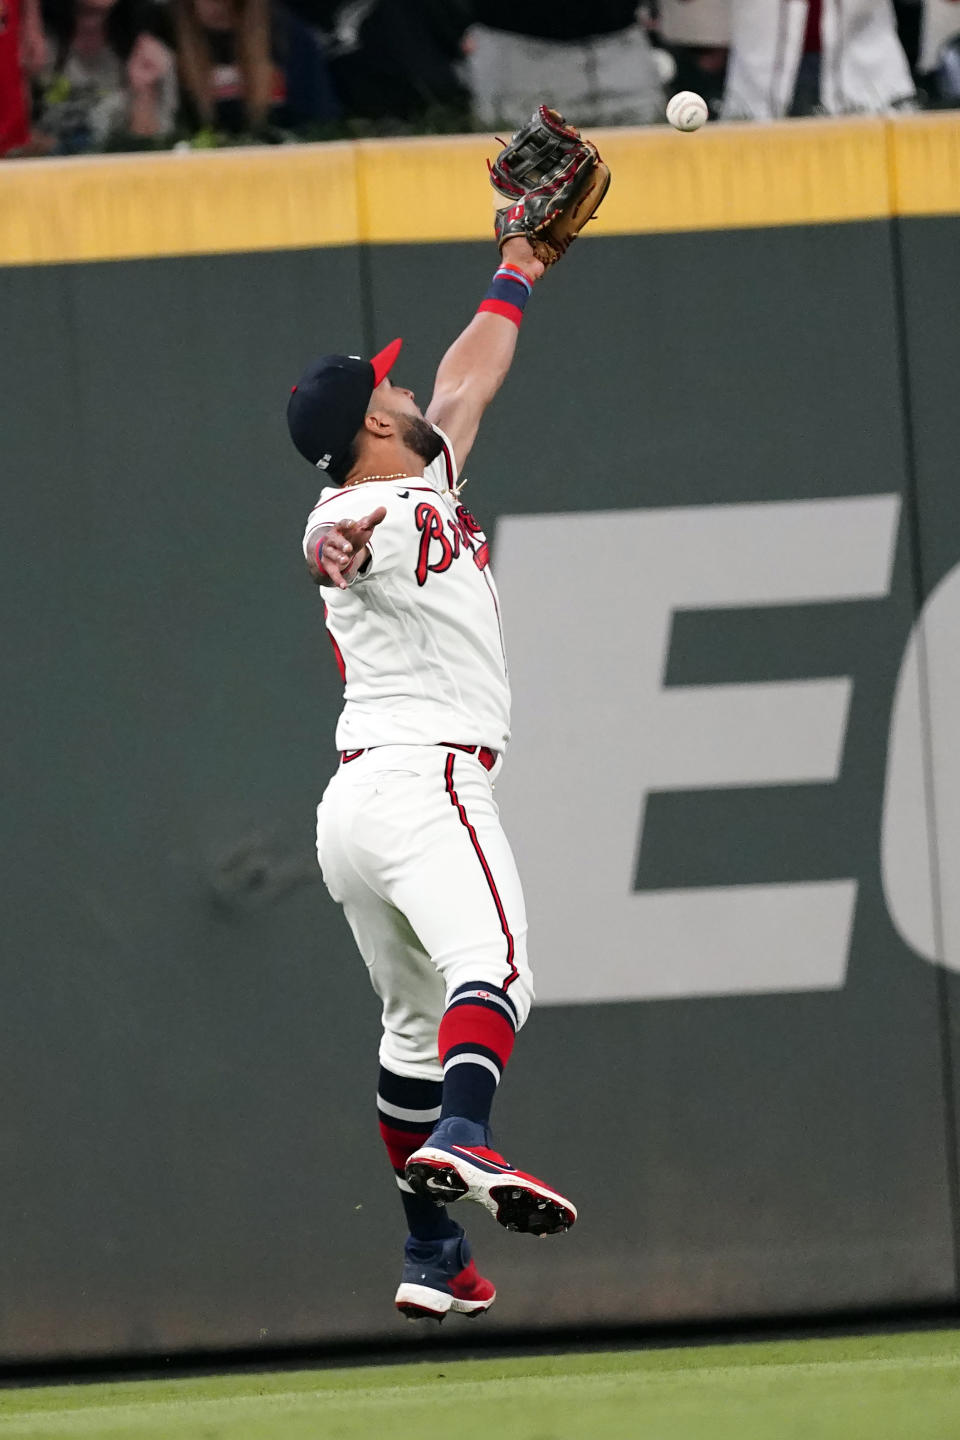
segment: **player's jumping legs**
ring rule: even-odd
[[[442,1117],[460,1116],[488,1126],[493,1098],[533,1000],[533,985],[526,952],[527,925],[523,896],[514,858],[501,826],[489,774],[474,755],[439,746],[423,748],[418,783],[405,798],[413,812],[412,834],[397,837],[396,850],[407,855],[407,864],[395,863],[384,880],[389,901],[405,916],[441,980],[444,996],[438,1030],[432,1038],[443,1074]]]
[[[417,1195],[403,1176],[408,1156],[426,1140],[441,1112],[442,1076],[436,1052],[436,1030],[444,1003],[444,986],[405,918],[371,888],[355,870],[340,842],[346,816],[340,812],[362,802],[362,786],[354,786],[351,793],[329,796],[318,822],[318,852],[330,892],[343,906],[375,989],[383,1001],[384,1032],[377,1090],[378,1125],[399,1189],[408,1228],[401,1279],[394,1302],[409,1319],[442,1319],[451,1311],[473,1317],[489,1309],[497,1295],[493,1284],[477,1272],[464,1231],[432,1196]]]
[[[420,819],[421,842],[430,848],[420,863],[440,881],[429,895],[405,873],[395,878],[390,898],[405,912],[446,985],[446,1002],[436,1041],[443,1070],[441,1120],[429,1137],[408,1159],[404,1175],[415,1192],[449,1202],[468,1197],[486,1206],[505,1227],[540,1235],[569,1229],[578,1215],[572,1203],[550,1186],[511,1165],[491,1147],[489,1123],[492,1100],[532,1000],[532,983],[526,956],[526,919],[519,876],[493,800],[489,775],[475,757],[439,747],[442,761],[435,774],[428,773]]]
[[[441,1121],[408,1160],[404,1176],[414,1192],[440,1201],[472,1198],[487,1207],[505,1227],[535,1233],[553,1233],[570,1227],[577,1209],[558,1191],[509,1164],[491,1148],[488,1121],[495,1090],[532,1001],[532,984],[526,956],[526,917],[516,865],[500,824],[489,775],[476,757],[446,746],[395,747],[367,752],[340,772],[325,795],[318,826],[318,850],[329,890],[344,909],[383,1005],[382,1066],[400,1077],[443,1080]]]

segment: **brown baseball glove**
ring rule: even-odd
[[[594,144],[587,140],[556,111],[542,104],[489,166],[496,210],[495,233],[500,248],[511,237],[522,235],[528,239],[538,259],[547,267],[558,261],[599,206],[610,184],[610,172]]]

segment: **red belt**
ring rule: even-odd
[[[498,753],[488,747],[472,746],[461,745],[444,742],[440,748],[450,749],[476,756],[481,764],[488,772],[492,770],[498,761]],[[340,759],[342,764],[349,763],[367,752],[366,748],[340,752]]]

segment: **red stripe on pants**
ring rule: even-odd
[[[514,938],[510,930],[505,911],[493,875],[474,828],[467,816],[465,808],[458,798],[454,784],[454,774],[455,754],[449,753],[445,768],[445,777],[446,789],[451,802],[470,838],[474,851],[481,866],[496,909],[502,932],[506,942],[506,961],[508,968],[508,977],[504,982],[502,987],[505,992],[519,975],[514,960]]]

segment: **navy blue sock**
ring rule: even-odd
[[[426,1141],[440,1114],[442,1082],[414,1079],[397,1075],[380,1066],[378,1086],[378,1116],[380,1131],[396,1176],[410,1234],[417,1239],[429,1241],[449,1238],[461,1232],[444,1206],[438,1206],[431,1198],[411,1192],[404,1177],[404,1168],[409,1155]]]
[[[471,1064],[461,1064],[445,1076],[443,1090],[442,1119],[454,1116],[466,1118],[488,1128],[493,1099],[497,1088],[497,1080],[487,1071],[479,1066]]]
[[[443,1069],[442,1117],[460,1116],[488,1127],[493,1099],[504,1068],[513,1049],[517,1020],[513,1003],[504,990],[479,982],[460,985],[451,996],[439,1027],[438,1046]]]

